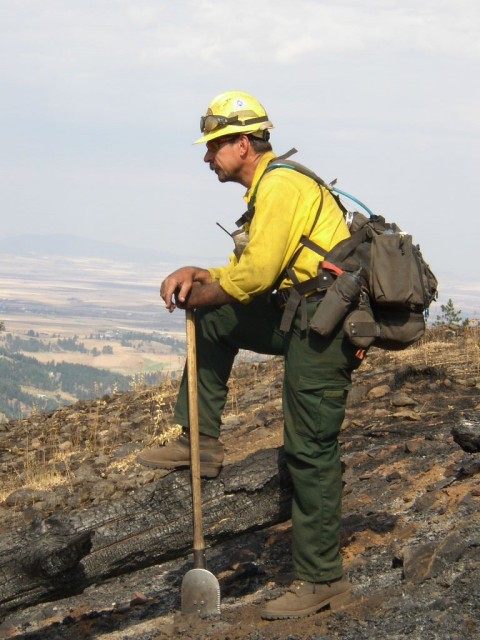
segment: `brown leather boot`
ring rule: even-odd
[[[190,467],[190,441],[187,433],[176,440],[160,447],[151,448],[147,448],[140,452],[137,457],[137,461],[146,466],[156,468],[165,468],[169,469]],[[200,472],[202,477],[215,478],[219,473],[222,466],[224,455],[224,448],[222,443],[216,438],[200,434]]]
[[[272,620],[276,619],[297,618],[308,616],[313,614],[328,606],[333,610],[347,604],[350,599],[350,585],[347,580],[343,579],[334,582],[326,583],[313,583],[302,581],[294,581],[285,595],[268,602],[260,613],[262,618]]]

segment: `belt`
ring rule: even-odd
[[[285,332],[289,331],[297,312],[299,306],[301,310],[301,330],[305,331],[308,325],[307,312],[307,302],[320,302],[325,295],[329,287],[335,279],[335,276],[326,272],[313,277],[301,283],[297,279],[292,269],[287,269],[287,273],[294,282],[293,286],[277,291],[274,295],[276,301],[280,308],[284,308],[280,326],[280,330]]]
[[[272,299],[281,309],[286,305],[291,293],[294,289],[294,287],[290,287],[285,289],[280,290],[272,294]],[[316,292],[314,291],[311,295],[305,295],[307,302],[318,302],[322,300],[326,293],[326,290],[322,291]]]
[[[289,331],[299,306],[301,310],[301,331],[307,330],[307,303],[312,302],[314,303],[319,301],[325,296],[326,291],[314,292],[308,296],[299,294],[294,286],[276,293],[271,296],[283,311],[280,326],[280,330],[284,332]]]

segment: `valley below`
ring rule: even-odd
[[[80,397],[94,397],[97,393],[111,392],[114,386],[126,391],[145,381],[154,382],[166,375],[174,375],[183,368],[185,345],[183,313],[168,314],[159,297],[159,285],[162,279],[174,267],[163,263],[146,266],[139,263],[117,261],[112,259],[48,256],[24,256],[2,255],[0,259],[0,320],[5,328],[0,334],[0,365],[7,366],[5,359],[11,359],[14,370],[29,369],[18,381],[22,398],[5,398],[13,403],[9,409],[4,403],[0,410],[8,418],[25,416],[32,410],[47,410],[73,402]],[[89,388],[83,393],[73,393],[54,385],[38,384],[32,374],[33,368],[38,369],[36,363],[49,369],[45,372],[49,379],[58,375],[52,368],[64,363],[79,366],[71,370],[79,379],[88,374],[89,382],[80,386]],[[95,380],[90,368],[112,373],[106,384]],[[0,390],[1,396],[15,395],[10,386]],[[3,386],[10,373],[2,370]]]
[[[117,391],[127,391],[158,384],[167,377],[176,378],[183,369],[185,354],[185,316],[183,312],[167,313],[159,294],[160,284],[164,277],[179,265],[171,262],[142,262],[140,254],[137,260],[122,260],[118,258],[46,255],[31,253],[26,255],[0,254],[0,322],[4,324],[0,336],[0,421],[23,418],[31,414],[53,410],[81,399],[93,399]],[[261,356],[245,353],[238,354],[241,361],[260,360]]]

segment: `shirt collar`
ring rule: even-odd
[[[248,203],[250,200],[252,195],[255,191],[256,186],[263,175],[270,161],[276,157],[273,152],[265,152],[262,156],[256,168],[252,182],[250,187],[244,196],[245,201]]]

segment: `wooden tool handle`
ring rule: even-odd
[[[187,361],[188,398],[189,410],[190,449],[191,465],[193,516],[193,534],[194,568],[206,568],[205,553],[205,546],[203,534],[201,491],[200,466],[199,424],[198,419],[198,392],[195,317],[193,310],[186,310]]]

